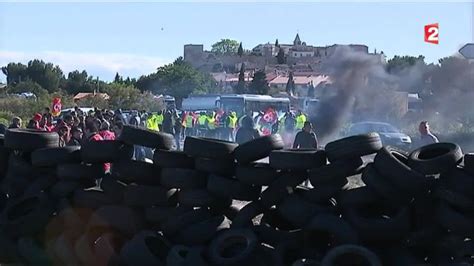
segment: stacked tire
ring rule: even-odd
[[[241,145],[223,141],[189,137],[185,139],[184,151],[171,151],[174,139],[170,135],[127,126],[119,140],[86,143],[81,147],[58,148],[58,135],[24,130],[10,130],[0,141],[0,263],[22,263],[28,265],[180,265],[291,265],[304,263],[308,265],[389,265],[442,264],[473,265],[474,155],[462,153],[458,145],[447,143],[432,144],[408,153],[389,147],[382,147],[378,134],[360,135],[328,143],[325,150],[283,150],[283,142],[278,135],[266,136]],[[133,144],[154,149],[154,164],[132,160]],[[363,182],[358,186],[351,185],[360,175]],[[104,172],[110,163],[111,172]]]

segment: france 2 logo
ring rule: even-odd
[[[433,24],[425,25],[424,28],[424,41],[428,43],[437,44],[439,44],[439,24],[437,23]]]

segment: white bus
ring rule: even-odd
[[[231,111],[235,111],[239,117],[248,112],[256,113],[257,112],[266,111],[270,108],[279,113],[284,113],[290,111],[290,100],[287,98],[277,98],[266,95],[257,95],[245,94],[239,95],[233,94],[235,95],[221,95],[220,99],[218,104],[221,109],[227,112]]]

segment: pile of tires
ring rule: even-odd
[[[81,147],[58,147],[57,134],[23,130],[9,130],[0,141],[0,264],[21,263],[27,265],[172,265],[352,265],[473,265],[474,250],[474,154],[463,154],[457,144],[439,143],[423,147],[409,154],[389,147],[382,147],[378,134],[361,135],[335,141],[327,145],[325,150],[283,150],[283,142],[279,135],[265,136],[242,145],[216,140],[190,137],[186,138],[183,152],[170,150],[174,140],[171,135],[126,126],[119,140],[87,143]],[[132,160],[133,144],[155,149],[154,164]],[[348,177],[360,175],[365,186],[350,187]],[[373,162],[363,163],[362,156],[375,154]],[[104,171],[104,163],[112,164],[110,174]],[[268,156],[268,162],[260,161]]]

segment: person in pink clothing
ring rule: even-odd
[[[102,121],[100,128],[101,128],[101,131],[99,131],[100,136],[105,140],[115,140],[116,138],[116,137],[114,132],[110,131],[110,123],[106,121]]]

